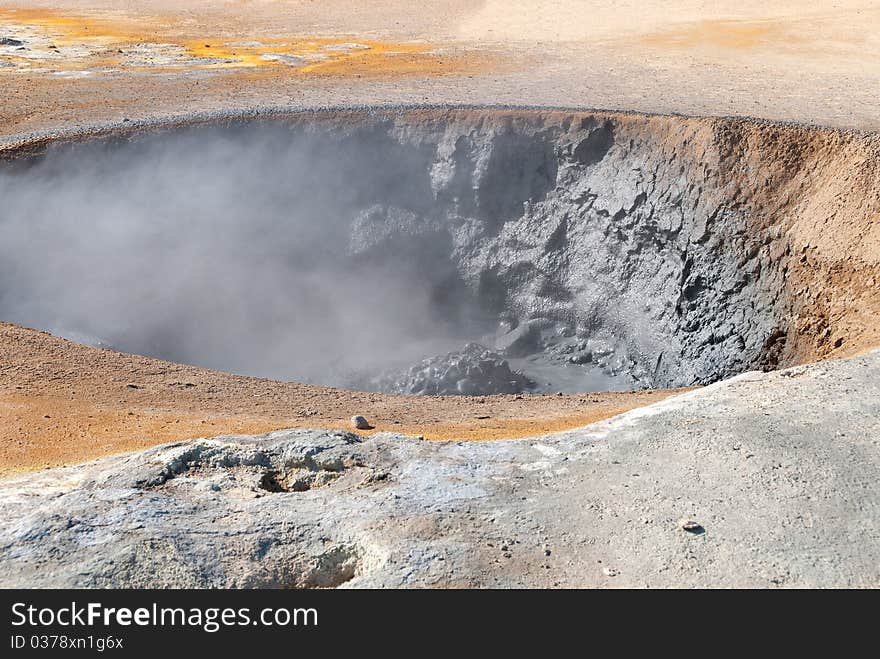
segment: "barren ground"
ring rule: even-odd
[[[286,428],[350,428],[350,416],[363,413],[377,428],[362,434],[391,431],[437,439],[481,440],[522,437],[580,426],[668,397],[673,391],[654,391],[556,396],[423,397],[382,395],[243,377],[73,344],[48,334],[0,323],[0,474],[84,461],[104,455],[139,449],[168,441],[230,433],[255,434]]]
[[[185,442],[0,481],[0,584],[4,587],[200,587],[286,588],[297,587],[622,587],[877,588],[880,584],[878,447],[880,443],[880,353],[768,373],[747,373],[580,429],[519,441],[432,443],[383,432],[367,439],[332,431],[284,431],[256,437],[231,436]],[[680,527],[682,517],[701,525],[691,533]]]
[[[34,53],[12,49],[0,56],[0,91],[7,100],[0,109],[0,129],[4,135],[188,112],[273,105],[294,106],[389,103],[498,103],[590,107],[704,115],[736,115],[870,129],[880,125],[876,94],[880,81],[880,7],[867,0],[843,0],[832,5],[796,0],[770,3],[746,0],[733,6],[684,0],[673,4],[658,1],[468,2],[453,0],[425,4],[396,0],[376,0],[355,5],[337,0],[272,2],[76,0],[21,0],[0,6],[0,27],[13,36],[25,26],[46,40]],[[272,59],[277,54],[306,56],[304,61]],[[347,52],[339,46],[351,42],[370,47]]]

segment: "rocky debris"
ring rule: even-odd
[[[580,365],[587,364],[592,362],[592,354],[588,351],[584,351],[571,355],[568,359],[569,363]]]
[[[429,395],[485,395],[519,393],[533,388],[534,383],[522,373],[512,370],[508,362],[498,353],[476,343],[469,343],[462,350],[423,360],[406,370],[389,370],[371,381],[371,387],[386,393]]]
[[[18,39],[7,37],[0,37],[0,46],[20,47],[24,45],[23,41]]]
[[[351,425],[356,429],[365,430],[374,428],[363,415],[355,415],[351,417]]]
[[[621,587],[775,587],[781,583],[793,587],[880,587],[880,445],[880,350],[856,358],[801,367],[799,377],[751,372],[581,429],[531,439],[482,443],[427,442],[384,432],[363,439],[352,433],[321,430],[280,431],[257,437],[233,436],[186,441],[72,467],[42,471],[0,482],[0,587],[508,587],[592,587],[612,584]],[[682,551],[682,535],[643,520],[664,519],[684,501],[714,521],[712,543],[701,543],[698,551]],[[757,447],[751,460],[727,447],[747,444]]]
[[[610,377],[624,376],[630,378],[633,387],[646,386],[647,374],[629,354],[625,342],[618,339],[602,339],[592,338],[587,331],[582,330],[579,334],[567,335],[565,326],[556,326],[556,332],[548,335],[546,331],[542,336],[541,348],[548,360],[572,365],[597,367]]]

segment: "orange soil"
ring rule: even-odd
[[[268,36],[257,39],[220,38],[212,31],[187,29],[172,17],[153,16],[149,23],[120,16],[63,14],[55,10],[0,8],[0,25],[8,30],[33,29],[63,49],[89,48],[89,52],[75,57],[57,57],[45,59],[30,59],[29,51],[8,55],[6,59],[15,64],[30,62],[33,69],[49,68],[52,73],[134,70],[161,74],[186,69],[222,70],[250,74],[259,72],[271,75],[298,76],[313,74],[344,76],[348,75],[399,76],[416,74],[432,75],[450,72],[462,73],[483,68],[476,56],[450,52],[440,43],[389,41],[336,37],[302,36],[292,37]],[[158,47],[169,46],[181,48],[186,58],[208,58],[221,61],[214,63],[160,62],[147,66],[125,63],[122,49],[134,46]],[[279,54],[314,58],[310,64],[294,67],[266,57]],[[356,48],[344,48],[348,44],[356,44]],[[20,71],[27,76],[28,67]]]
[[[380,395],[230,375],[190,366],[77,345],[42,332],[0,323],[0,475],[78,462],[176,440],[233,433],[255,434],[285,428],[348,428],[351,415],[364,414],[377,428],[370,432],[391,431],[438,440],[476,441],[529,436],[577,427],[663,399],[677,391],[584,394],[564,396],[544,395],[469,397],[425,397]]]

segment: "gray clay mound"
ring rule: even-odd
[[[736,167],[736,156],[690,146],[686,134],[671,142],[656,122],[619,120],[612,115],[519,114],[514,118],[471,112],[415,121],[391,112],[336,119],[322,114],[288,120],[193,127],[50,147],[43,154],[0,170],[4,214],[0,230],[0,318],[122,350],[239,373],[341,386],[430,393],[498,393],[529,390],[536,391],[657,388],[708,383],[751,368],[776,365],[789,323],[784,281],[786,238],[742,200],[748,196],[721,169]],[[482,377],[477,384],[417,383],[422,360],[440,360],[473,341],[498,352],[512,373]],[[381,377],[389,369],[412,374],[403,378]]]

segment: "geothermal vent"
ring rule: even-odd
[[[807,250],[792,244],[792,208],[815,177],[798,130],[740,122],[600,114],[463,110],[312,114],[124,133],[8,153],[0,175],[0,317],[91,344],[239,373],[378,391],[441,394],[651,388],[707,383],[744,370],[771,367],[835,348],[826,313],[795,295],[808,276],[823,277]]]

